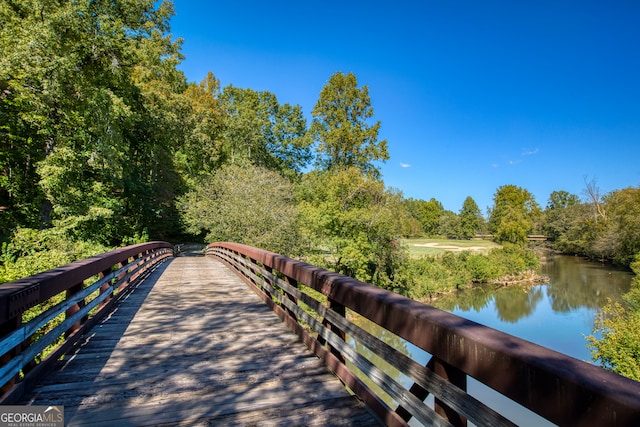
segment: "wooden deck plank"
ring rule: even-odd
[[[166,263],[129,295],[105,321],[89,332],[77,350],[58,363],[57,368],[21,403],[43,405],[64,405],[66,423],[72,426],[185,425],[377,425],[376,420],[306,348],[257,297],[244,283],[218,261],[201,257],[180,257]]]

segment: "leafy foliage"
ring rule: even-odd
[[[259,92],[249,89],[242,89],[229,86],[222,91],[221,102],[227,116],[225,125],[223,154],[226,161],[235,164],[247,161],[255,165],[294,175],[300,173],[310,160],[311,155],[306,123],[300,106],[280,105],[275,95],[265,91]]]
[[[2,88],[0,115],[4,118],[0,136],[3,155],[0,161],[2,219],[14,226],[48,227],[57,220],[63,221],[66,228],[73,226],[79,239],[98,239],[107,244],[116,243],[146,226],[167,225],[165,219],[171,216],[172,192],[180,189],[172,174],[172,161],[169,146],[180,132],[182,120],[172,107],[185,85],[184,75],[175,68],[180,59],[179,43],[172,42],[166,34],[172,10],[171,4],[147,0],[136,2],[3,2],[0,11],[2,23],[0,34],[0,84]]]
[[[387,160],[389,157],[386,140],[378,141],[378,134],[380,126],[379,121],[372,125],[368,125],[367,121],[373,117],[373,112],[367,86],[358,88],[356,76],[351,73],[345,74],[338,72],[333,75],[322,89],[319,100],[315,105],[312,112],[314,119],[311,125],[310,132],[317,145],[316,165],[323,170],[337,170],[354,167],[365,173],[371,173],[378,177],[380,172],[373,162]]]
[[[204,176],[195,189],[180,198],[179,206],[182,210],[190,232],[197,234],[207,232],[206,241],[232,241],[251,245],[287,255],[296,255],[299,242],[297,228],[297,212],[295,204],[295,192],[291,182],[274,171],[251,165],[225,165],[212,175]]]
[[[422,232],[429,237],[437,234],[440,219],[445,211],[441,203],[433,198],[429,201],[419,200],[409,198],[403,201],[406,210],[419,222],[422,227]]]
[[[187,121],[184,131],[184,142],[176,148],[174,154],[176,167],[190,185],[202,175],[212,173],[222,162],[222,136],[226,121],[226,117],[223,110],[220,99],[220,82],[210,71],[205,78],[198,84],[190,83],[184,91],[183,96],[187,112],[186,117]]]
[[[355,277],[361,280],[378,284],[392,279],[394,268],[400,257],[401,249],[397,241],[411,226],[413,220],[402,207],[402,199],[400,194],[385,188],[384,184],[354,167],[346,169],[326,172],[314,171],[304,177],[299,194],[302,231],[312,248],[324,249],[325,253],[316,253],[312,261],[341,273]]]
[[[463,239],[470,239],[476,235],[480,231],[480,227],[483,219],[480,209],[472,197],[468,196],[464,201],[459,216],[460,220],[459,227],[459,237]]]
[[[634,257],[640,250],[640,188],[633,187],[613,191],[597,200],[597,206],[594,208],[594,201],[580,202],[577,196],[561,191],[552,192],[545,213],[543,230],[553,242],[555,248],[565,253],[576,253],[599,259],[612,261],[620,265],[629,266]],[[592,196],[597,193],[592,190]]]
[[[437,234],[451,239],[455,239],[459,238],[460,232],[460,217],[452,211],[444,210],[439,218],[439,221],[437,229]]]
[[[623,296],[625,305],[610,301],[597,315],[594,326],[593,335],[587,337],[588,345],[592,351],[593,359],[602,363],[605,368],[640,382],[640,275],[640,254],[637,254],[631,268],[637,275],[633,280],[631,290]]]
[[[108,248],[99,244],[69,239],[63,228],[57,228],[46,230],[39,230],[20,228],[15,231],[10,242],[2,243],[0,255],[0,283],[12,281],[67,264],[73,261],[85,258],[108,251]]]
[[[640,382],[640,311],[627,311],[620,303],[611,302],[598,314],[595,324],[594,333],[601,334],[601,339],[596,339],[593,335],[588,337],[588,345],[592,350],[593,360],[601,362],[603,367]]]
[[[405,259],[396,276],[396,280],[389,288],[394,291],[418,300],[422,300],[432,298],[438,294],[465,287],[475,283],[489,283],[510,275],[517,275],[527,271],[534,270],[539,267],[539,261],[536,255],[531,251],[516,245],[507,245],[501,248],[491,250],[487,255],[469,251],[455,252],[447,252],[439,256],[427,256],[417,259]]]
[[[528,190],[512,185],[506,185],[498,188],[494,196],[494,204],[489,219],[489,230],[494,234],[494,239],[498,242],[507,242],[522,245],[526,244],[528,234],[532,232],[537,219],[541,212],[539,207],[534,198]]]

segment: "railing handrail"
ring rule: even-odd
[[[261,249],[235,243],[219,242],[209,245],[209,249],[220,248],[234,252],[263,265],[267,270],[279,273],[324,294],[329,300],[354,311],[429,353],[443,362],[472,377],[545,418],[559,425],[640,425],[640,383],[555,351],[507,334],[363,282],[310,264]]]
[[[75,261],[66,265],[10,282],[0,284],[0,326],[28,309],[47,300],[53,296],[68,289],[78,283],[104,271],[120,262],[142,253],[160,248],[174,249],[172,245],[166,242],[156,241],[138,244],[125,247],[84,259]]]
[[[104,316],[130,285],[146,275],[156,264],[173,255],[173,247],[170,243],[156,241],[128,246],[78,261],[21,279],[0,285],[0,403],[5,404],[13,402],[45,374],[48,367],[78,340],[80,333],[89,328]],[[22,323],[23,312],[64,292],[64,298],[49,309],[39,314],[27,323]],[[38,364],[34,360],[42,350],[64,336],[64,342],[56,347],[48,357]],[[43,325],[55,325],[39,339],[31,338]],[[65,319],[61,324],[49,323],[60,314],[65,314]],[[85,281],[95,276],[100,278],[85,287]],[[16,382],[17,375],[22,369],[25,376],[23,380]]]

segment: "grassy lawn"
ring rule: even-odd
[[[472,239],[474,240],[453,240],[441,238],[433,238],[431,239],[405,239],[400,243],[405,247],[407,247],[411,256],[415,258],[426,255],[434,255],[441,254],[447,251],[461,251],[465,250],[480,251],[487,254],[491,249],[500,247],[500,245],[488,240]]]

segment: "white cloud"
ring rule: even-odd
[[[407,168],[411,167],[411,165],[406,163],[402,163],[401,161],[400,166],[403,168]]]
[[[525,156],[534,155],[538,153],[539,152],[539,148],[536,148],[532,150],[530,149],[523,149],[522,151],[522,155]]]

